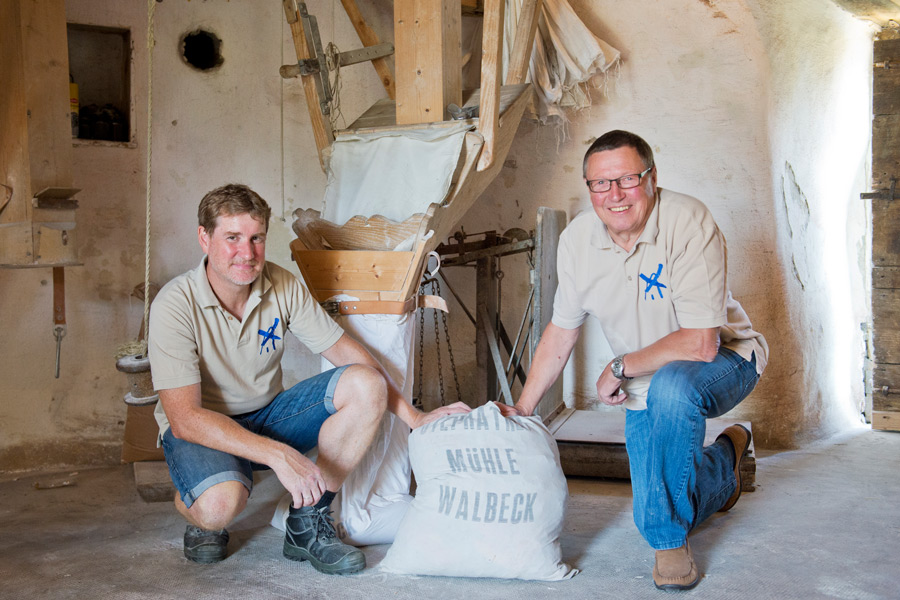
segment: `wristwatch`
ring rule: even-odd
[[[633,379],[624,375],[624,354],[620,354],[614,358],[610,364],[612,374],[618,379],[623,381]]]

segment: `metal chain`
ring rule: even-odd
[[[439,390],[440,406],[446,406],[446,397],[444,384],[440,334],[440,327],[438,321],[438,312],[441,312],[441,319],[444,331],[457,400],[461,402],[461,391],[450,338],[449,329],[446,313],[433,308],[433,320],[434,324],[436,356]],[[424,360],[424,308],[422,308],[419,317],[419,343],[418,358],[419,362],[418,369],[419,375],[417,385],[417,398],[421,408],[423,402]],[[435,279],[430,280],[432,295],[441,296],[440,283]],[[429,280],[420,284],[419,295],[425,295],[425,287]]]
[[[441,406],[446,406],[443,377],[443,373],[441,355],[441,350],[440,337],[438,321],[438,310],[432,309],[434,325],[436,353],[440,400]],[[436,280],[431,280],[431,291],[434,296],[436,290]]]
[[[440,310],[444,331],[451,368],[457,399],[457,401],[461,402],[461,394],[455,362],[453,354],[447,318],[447,314]],[[441,290],[440,285],[435,279],[432,284],[433,295],[441,296]],[[437,314],[438,310],[435,310],[435,314]]]
[[[419,311],[419,324],[418,373],[417,390],[416,399],[418,404],[417,408],[423,409],[423,391],[424,369],[424,307],[418,309]],[[419,295],[424,295],[424,283],[420,286]]]

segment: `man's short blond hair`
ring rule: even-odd
[[[219,216],[230,216],[247,214],[264,224],[267,232],[271,213],[271,209],[264,199],[246,185],[240,184],[228,184],[208,192],[201,201],[198,208],[198,224],[202,227],[211,235],[214,230]]]

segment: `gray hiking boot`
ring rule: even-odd
[[[318,509],[311,507],[304,507],[297,509],[290,507],[286,523],[283,553],[286,558],[298,561],[309,560],[315,569],[325,574],[349,574],[362,570],[365,566],[365,555],[359,549],[341,542],[337,537],[329,507]]]
[[[199,563],[207,564],[221,561],[226,557],[229,534],[225,529],[215,531],[205,530],[192,525],[187,525],[184,536],[184,554],[187,559]]]

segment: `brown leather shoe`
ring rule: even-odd
[[[734,448],[735,456],[734,474],[736,481],[736,489],[732,495],[718,511],[723,512],[730,510],[738,500],[741,494],[742,483],[740,467],[743,459],[747,454],[752,438],[751,432],[746,428],[738,424],[727,427],[717,438],[716,442],[724,436],[729,438]]]
[[[681,547],[673,549],[656,551],[656,563],[654,567],[652,576],[656,587],[663,590],[687,590],[696,586],[700,579],[699,572],[693,559],[688,541]]]

